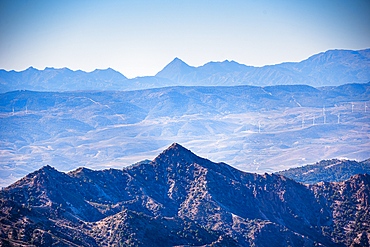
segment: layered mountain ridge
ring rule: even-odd
[[[333,159],[331,160],[323,160],[314,164],[304,166],[300,167],[292,168],[288,170],[278,172],[278,174],[282,175],[303,183],[307,183],[312,184],[317,183],[321,181],[334,182],[347,180],[352,176],[361,173],[365,173],[370,174],[370,159],[360,162],[353,160],[343,160]]]
[[[176,58],[160,72],[156,76],[167,78],[179,83],[187,85],[253,85],[260,86],[281,85],[304,84],[312,86],[332,86],[355,82],[367,82],[369,77],[369,70],[370,62],[369,49],[357,51],[343,50],[332,50],[314,55],[303,61],[296,63],[285,63],[260,67],[247,66],[233,61],[211,62],[199,67],[191,67],[182,61]],[[179,67],[187,69],[178,70]]]
[[[46,164],[51,164],[60,171],[68,171],[83,166],[96,169],[125,167],[141,160],[154,158],[158,152],[174,142],[180,142],[201,155],[216,161],[223,161],[241,170],[261,173],[268,172],[276,172],[326,159],[341,158],[355,160],[365,160],[369,158],[369,109],[365,108],[370,105],[370,83],[363,84],[348,84],[336,87],[315,88],[305,85],[286,85],[262,87],[252,86],[214,87],[173,87],[135,91],[103,91],[47,92],[19,91],[0,94],[0,178],[0,186],[5,187]]]
[[[59,69],[47,68],[41,71],[31,67],[21,72],[0,70],[0,93],[17,90],[58,91],[89,90],[133,90],[171,86],[228,86],[245,85],[262,86],[306,84],[314,87],[323,86],[337,86],[349,83],[365,83],[370,81],[370,49],[356,51],[348,50],[331,50],[314,55],[300,62],[292,62],[256,67],[240,64],[234,61],[210,62],[198,67],[190,66],[177,57],[154,76],[138,77],[131,79],[112,69],[100,70],[85,72],[80,70],[74,71],[67,68]]]
[[[333,183],[324,182],[312,185],[305,185],[280,175],[272,174],[259,175],[240,171],[224,163],[215,163],[200,157],[180,145],[175,143],[150,162],[139,163],[123,170],[113,169],[97,171],[81,168],[68,173],[62,173],[49,166],[44,167],[2,190],[0,194],[0,237],[3,244],[34,244],[40,246],[96,246],[100,245],[115,246],[272,246],[352,246],[368,244],[370,239],[366,231],[369,227],[369,195],[370,177],[366,174],[355,175],[345,182]]]

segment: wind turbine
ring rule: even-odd
[[[326,124],[326,117],[325,110],[325,106],[323,106],[323,114],[324,120],[324,124]]]
[[[352,105],[352,112],[353,114],[354,105],[355,104],[351,103]]]
[[[340,113],[338,113],[337,117],[338,115],[338,125],[340,122]]]
[[[258,122],[259,126],[259,134],[260,132],[260,127],[261,127],[260,123],[261,121]]]

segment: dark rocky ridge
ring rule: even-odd
[[[113,169],[98,171],[81,168],[66,174],[47,166],[29,175],[1,191],[0,198],[0,237],[4,246],[8,243],[24,245],[31,244],[42,246],[115,246],[185,246],[190,245],[207,246],[349,246],[356,243],[366,247],[369,241],[368,234],[370,218],[369,211],[370,199],[369,195],[370,175],[357,174],[345,182],[335,183],[324,182],[313,185],[305,185],[280,175],[272,174],[261,175],[243,172],[223,163],[215,163],[197,156],[177,143],[173,144],[150,163],[141,163],[122,170]]]

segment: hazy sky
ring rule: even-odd
[[[128,77],[153,75],[177,56],[190,65],[198,66],[210,61],[234,60],[247,65],[260,66],[288,61],[301,61],[314,54],[331,49],[362,49],[370,47],[370,0],[282,0],[278,1],[258,0],[167,1],[163,0],[109,1],[27,0],[0,0],[0,68],[8,70],[23,70],[30,66],[40,69],[47,67],[79,69],[86,71],[111,67]]]

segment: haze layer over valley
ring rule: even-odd
[[[170,87],[137,91],[115,92],[100,91],[48,92],[17,91],[0,94],[1,128],[1,185],[6,186],[28,173],[48,164],[52,165],[62,171],[67,171],[83,166],[95,169],[112,168],[121,168],[145,159],[153,159],[162,150],[173,142],[177,142],[190,148],[195,152],[216,162],[225,162],[244,171],[259,172],[274,172],[330,158],[344,158],[362,160],[369,158],[370,143],[369,138],[369,126],[370,84],[351,84],[335,87],[314,88],[309,86],[293,85],[263,87],[249,86],[219,87]]]

